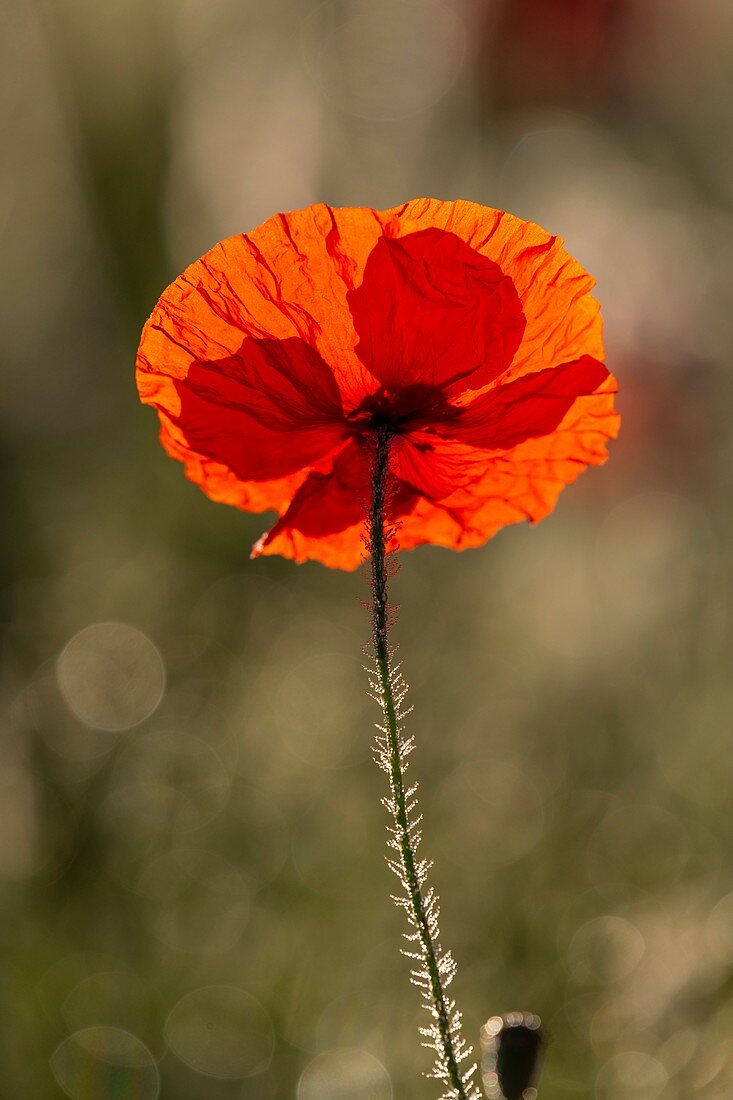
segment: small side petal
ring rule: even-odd
[[[252,557],[263,555],[280,555],[301,563],[307,560],[316,560],[329,567],[350,570],[356,569],[365,557],[364,536],[370,481],[370,459],[367,450],[352,442],[336,457],[329,471],[310,473],[293,498],[288,509],[271,530],[263,535],[253,548]]]
[[[604,364],[586,354],[577,360],[528,375],[513,381],[496,385],[461,408],[458,415],[437,427],[441,435],[475,447],[489,449],[510,448],[529,438],[547,435],[556,429],[578,398],[599,392],[612,393],[617,391],[617,383]]]
[[[180,323],[174,335],[162,308],[145,332],[138,356],[138,385],[141,400],[157,409],[161,423],[162,439],[168,453],[185,461],[187,475],[215,499],[222,500],[222,482],[228,483],[227,499],[236,499],[241,507],[250,508],[256,499],[263,508],[282,506],[282,485],[276,486],[274,496],[264,486],[248,491],[248,483],[279,483],[318,463],[343,442],[346,435],[339,392],[330,369],[310,346],[294,336],[283,340],[246,338],[231,354],[205,359],[196,334]],[[236,492],[235,479],[243,486]]]
[[[614,396],[612,381],[608,381],[594,394],[576,399],[555,430],[546,435],[528,438],[504,450],[494,451],[474,450],[472,473],[480,461],[484,462],[483,475],[472,478],[441,499],[433,499],[421,493],[410,511],[401,518],[399,544],[401,549],[409,549],[425,543],[434,543],[458,550],[482,545],[504,526],[523,521],[538,522],[553,510],[561,492],[588,467],[600,465],[607,460],[607,443],[618,435],[619,417],[613,408]]]
[[[229,467],[218,461],[206,458],[191,449],[176,424],[160,412],[160,441],[167,454],[183,464],[187,478],[201,488],[211,500],[230,505],[249,512],[256,513],[272,510],[280,514],[285,510],[311,470],[306,468],[288,476],[263,481],[243,481]]]

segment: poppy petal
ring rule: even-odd
[[[603,361],[602,325],[599,304],[591,294],[595,280],[564,248],[562,240],[536,224],[507,213],[464,200],[415,199],[392,211],[381,214],[389,226],[386,232],[393,236],[404,236],[428,226],[443,229],[459,237],[474,250],[498,264],[503,273],[510,278],[517,292],[526,323],[520,344],[506,375],[506,380],[580,358],[584,353]],[[395,220],[391,225],[386,221],[390,212]]]
[[[169,436],[175,423],[177,440],[201,461],[187,465],[188,474],[208,492],[206,462],[222,465],[243,482],[275,480],[294,473],[320,460],[344,440],[346,433],[338,390],[331,371],[314,350],[297,337],[280,340],[246,338],[233,354],[209,361],[191,358],[184,342],[187,332],[180,327],[175,339],[169,335],[168,346],[179,358],[183,352],[189,359],[185,375],[176,377],[170,363],[163,359],[159,349],[154,370],[141,352],[138,375],[141,400],[154,406],[165,419]],[[168,329],[159,324],[157,331],[164,335]]]
[[[493,453],[476,448],[475,462],[483,455],[485,472],[438,501],[420,493],[411,511],[400,518],[399,544],[402,550],[430,542],[458,550],[482,545],[502,527],[525,520],[536,523],[552,511],[563,488],[572,483],[587,467],[600,465],[607,460],[607,443],[618,435],[619,418],[613,407],[614,384],[609,380],[593,395],[578,397],[554,431],[542,436],[530,437],[505,450]]]
[[[442,390],[445,395],[487,385],[509,367],[522,337],[525,321],[514,284],[495,261],[476,251],[454,234],[434,227],[396,238],[383,236],[368,256],[361,285],[346,295],[359,338],[356,353],[386,390],[395,392],[417,384]]]
[[[364,560],[365,552],[363,537],[368,506],[371,460],[367,448],[351,441],[334,460],[328,472],[311,472],[295,494],[288,509],[272,529],[264,534],[253,549],[252,556],[277,554],[301,562],[312,558],[326,565],[349,570],[354,569]]]
[[[463,407],[458,416],[446,420],[444,425],[438,425],[437,430],[444,435],[475,447],[491,449],[512,447],[528,438],[546,435],[555,430],[578,397],[593,394],[603,388],[605,392],[616,392],[616,384],[605,365],[586,354],[580,359],[541,371],[491,388]]]
[[[255,513],[272,510],[280,514],[285,510],[309,472],[307,468],[285,477],[260,481],[243,481],[227,466],[220,462],[206,458],[191,448],[175,423],[160,411],[160,441],[167,454],[184,464],[186,476],[197,485],[214,501],[227,504]]]
[[[417,491],[422,496],[435,501],[444,499],[457,490],[480,480],[485,474],[489,460],[486,451],[451,438],[445,438],[432,431],[423,430],[412,432],[394,441],[394,470],[397,477]]]
[[[578,398],[598,392],[615,392],[615,382],[604,365],[588,356],[580,360],[505,384],[499,384],[456,411],[455,407],[448,407],[443,418],[437,413],[431,426],[413,430],[395,444],[395,465],[398,475],[430,500],[439,501],[460,488],[470,485],[477,491],[477,486],[491,464],[493,455],[503,452],[528,439],[547,435],[556,430]]]

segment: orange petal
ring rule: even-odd
[[[577,399],[554,431],[544,436],[529,438],[508,449],[488,455],[484,475],[437,501],[421,496],[410,513],[402,517],[398,535],[400,548],[407,549],[426,543],[434,543],[458,550],[482,545],[504,526],[525,520],[536,523],[552,511],[563,488],[570,484],[588,467],[603,464],[607,458],[607,443],[618,435],[619,418],[613,407],[613,380],[609,379],[595,394]]]

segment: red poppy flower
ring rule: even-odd
[[[604,366],[599,306],[589,292],[593,281],[555,238],[534,224],[472,203],[418,199],[386,212],[319,205],[270,219],[255,231],[222,241],[166,289],[144,329],[136,364],[140,399],[158,409],[163,446],[210,497],[255,512],[274,510],[281,517],[253,550],[350,569],[360,564],[374,430],[383,423],[393,430],[394,514],[401,549],[429,542],[457,549],[481,545],[501,527],[524,519],[539,520],[551,511],[562,488],[588,466],[605,461],[607,440],[617,434],[613,378]]]

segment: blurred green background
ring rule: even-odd
[[[435,1096],[415,1034],[420,1012],[397,949],[402,920],[387,899],[381,776],[369,757],[374,706],[365,697],[360,651],[367,635],[364,577],[247,555],[268,520],[209,503],[157,446],[155,416],[138,406],[131,373],[140,328],[164,285],[217,240],[308,202],[387,207],[417,195],[470,198],[541,222],[596,274],[624,422],[608,466],[585,475],[539,528],[512,527],[481,550],[457,554],[426,548],[405,556],[393,590],[402,610],[398,633],[412,694],[426,837],[443,903],[443,932],[460,965],[455,989],[472,1039],[486,1016],[518,1009],[540,1013],[552,1039],[540,1099],[644,1100],[733,1097],[733,887],[731,613],[733,262],[733,7],[728,0],[143,0],[2,0],[3,380],[0,455],[2,649],[0,771],[0,940],[2,944],[0,1096],[19,1100],[418,1100]]]

